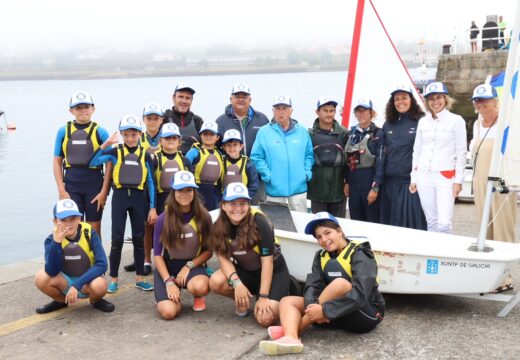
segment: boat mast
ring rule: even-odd
[[[518,75],[518,68],[520,64],[519,44],[520,40],[520,6],[517,5],[516,16],[511,41],[503,87],[504,91],[502,98],[497,125],[497,134],[502,137],[500,142],[500,138],[495,139],[486,190],[486,194],[477,245],[470,247],[470,250],[482,252],[483,251],[492,251],[492,248],[486,246],[485,242],[493,194],[494,190],[503,193],[510,192],[503,179],[501,170],[504,156],[507,146],[509,122],[515,119],[510,119],[509,113],[514,95],[511,97],[511,92],[514,91],[513,84],[513,77]],[[515,88],[518,87],[515,80]],[[517,91],[516,95],[520,95]]]

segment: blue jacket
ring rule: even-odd
[[[216,121],[221,139],[226,131],[230,129],[235,129],[239,131],[244,142],[244,147],[245,155],[250,156],[257,133],[261,127],[269,123],[268,118],[263,113],[256,111],[251,107],[249,108],[248,117],[248,121],[244,129],[241,122],[236,116],[233,111],[231,104],[226,106],[224,114],[218,117]]]
[[[258,173],[266,185],[266,194],[275,197],[285,197],[303,193],[307,191],[307,183],[312,177],[312,168],[314,164],[314,158],[312,142],[307,129],[299,124],[295,120],[291,119],[293,123],[287,132],[283,131],[281,127],[273,120],[270,124],[263,126],[258,132],[251,153],[251,159],[255,165]]]

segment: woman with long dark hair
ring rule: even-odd
[[[423,212],[418,194],[410,192],[409,188],[411,179],[413,148],[419,120],[425,115],[413,95],[411,88],[403,85],[397,87],[392,93],[386,107],[386,121],[382,127],[386,137],[385,154],[385,176],[384,185],[381,192],[381,205],[380,222],[384,224],[423,230],[427,229],[426,220]]]
[[[220,214],[214,225],[212,233],[212,249],[217,254],[221,267],[211,276],[210,287],[213,292],[234,299],[235,305],[235,313],[239,316],[247,317],[253,294],[257,297],[254,309],[254,316],[260,325],[266,327],[272,325],[278,321],[279,313],[279,301],[289,293],[290,282],[288,269],[281,253],[280,246],[274,235],[274,230],[266,215],[259,210],[252,208],[250,204],[251,199],[246,186],[236,182],[230,184],[226,187],[220,209]]]
[[[154,231],[154,255],[156,267],[154,276],[155,294],[157,305],[157,309],[161,317],[167,320],[174,319],[181,310],[181,289],[186,288],[194,297],[193,311],[202,311],[206,308],[204,296],[209,293],[209,280],[206,270],[203,266],[211,257],[212,253],[206,245],[211,229],[211,219],[197,193],[195,181],[193,174],[187,171],[178,171],[174,176],[170,192],[166,200],[164,212],[158,217]]]

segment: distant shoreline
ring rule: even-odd
[[[264,67],[246,67],[210,69],[158,69],[149,71],[145,70],[139,71],[130,70],[106,71],[81,71],[77,70],[71,71],[55,71],[51,72],[42,70],[34,71],[29,70],[17,73],[4,73],[0,72],[0,81],[19,81],[42,80],[83,80],[106,79],[140,78],[159,77],[209,76],[218,75],[247,74],[262,74],[285,73],[310,72],[322,72],[347,71],[348,66],[312,66],[294,65],[296,66]]]

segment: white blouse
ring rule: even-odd
[[[464,119],[459,115],[454,114],[445,109],[437,114],[437,119],[432,118],[431,113],[427,113],[419,122],[415,139],[412,166],[411,179],[411,183],[415,183],[415,175],[417,171],[425,172],[451,170],[455,169],[456,173],[454,183],[462,184],[464,177],[464,172],[466,161],[467,146],[466,133],[466,125]]]

